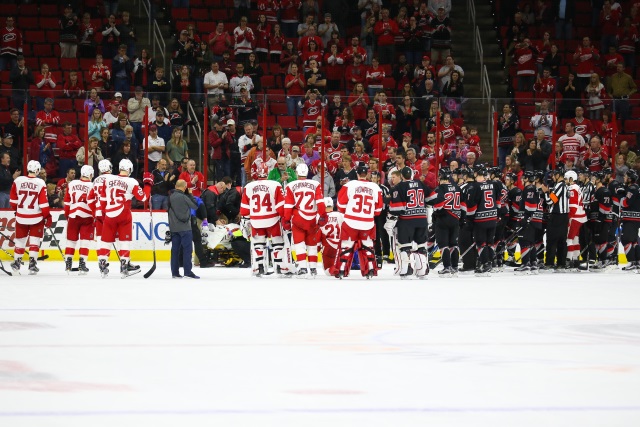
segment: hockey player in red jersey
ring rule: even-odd
[[[52,219],[50,213],[45,181],[37,177],[42,167],[38,161],[30,160],[27,166],[28,176],[19,176],[14,181],[10,193],[10,205],[15,214],[15,237],[14,260],[11,267],[15,274],[19,274],[26,245],[29,239],[29,275],[34,275],[38,273],[37,260],[41,240],[44,235],[44,227],[50,227]]]
[[[334,206],[333,199],[329,197],[325,197],[324,200],[327,213],[327,223],[320,228],[320,238],[322,249],[322,258],[324,269],[326,274],[331,276],[334,275],[334,268],[340,244],[340,234],[344,216],[341,212],[333,211]]]
[[[567,186],[569,197],[569,224],[567,240],[567,258],[570,264],[568,267],[577,271],[579,267],[580,244],[579,241],[580,228],[587,220],[586,214],[582,198],[582,192],[580,188],[577,184],[578,178],[575,171],[567,171],[564,176]]]
[[[65,249],[65,271],[70,274],[72,267],[72,262],[79,239],[80,243],[79,253],[80,257],[78,271],[80,275],[85,275],[89,271],[86,265],[86,260],[89,254],[89,246],[94,236],[94,220],[93,215],[94,207],[90,206],[96,201],[90,199],[90,193],[93,187],[92,179],[94,172],[93,167],[85,164],[81,169],[81,179],[72,181],[68,186],[64,201],[64,210],[67,221],[67,226],[66,235],[67,245]]]
[[[261,277],[265,274],[267,267],[265,258],[267,239],[271,239],[276,270],[287,277],[291,275],[290,266],[283,264],[284,242],[280,221],[284,213],[284,197],[281,185],[277,181],[267,180],[269,171],[267,164],[263,163],[257,166],[258,180],[248,183],[244,188],[242,196],[240,211],[244,229],[248,221],[251,227],[251,238],[253,245],[253,260],[257,267],[257,276]]]
[[[379,186],[367,180],[368,169],[364,166],[358,166],[357,170],[358,180],[350,181],[343,186],[338,196],[338,209],[345,215],[340,234],[340,251],[336,266],[335,276],[340,279],[348,276],[355,249],[358,250],[361,273],[363,277],[370,278],[377,274],[377,266],[374,248],[374,243],[376,236],[375,217],[381,213],[383,206],[382,192]]]
[[[320,183],[306,178],[308,174],[308,168],[305,164],[301,164],[296,167],[296,172],[299,179],[288,184],[285,191],[285,206],[283,227],[287,230],[291,230],[298,264],[298,276],[310,274],[312,278],[317,275],[316,262],[317,264],[318,225],[325,225],[327,218]]]
[[[135,179],[130,177],[133,170],[133,165],[129,159],[120,160],[118,175],[108,175],[100,192],[101,210],[104,214],[102,234],[98,251],[99,268],[103,278],[108,276],[108,260],[111,251],[110,247],[117,237],[120,243],[120,270],[122,278],[138,273],[140,267],[130,264],[130,252],[129,248],[132,237],[131,199],[135,197],[139,201],[143,202],[149,199],[150,186],[146,186],[144,192]]]
[[[100,198],[101,191],[104,187],[104,183],[108,175],[112,174],[112,165],[110,161],[105,159],[98,162],[98,168],[101,174],[93,180],[93,187],[89,194],[88,199],[92,201],[92,206],[94,210],[95,226],[95,234],[99,242],[102,234],[102,232],[104,215],[102,211],[102,206]]]

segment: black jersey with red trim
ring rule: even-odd
[[[442,217],[448,214],[457,219],[460,219],[463,211],[463,202],[466,206],[466,203],[462,201],[462,194],[460,189],[457,185],[451,184],[441,184],[437,187],[436,187],[426,200],[427,204],[432,205],[434,210],[433,215],[434,218]]]

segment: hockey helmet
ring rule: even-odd
[[[545,177],[545,172],[541,170],[536,170],[535,172],[534,170],[534,175],[535,179],[540,180],[542,183],[542,179],[543,181]]]
[[[112,165],[110,161],[106,159],[102,159],[98,164],[98,168],[101,173],[104,173],[112,171]]]
[[[34,160],[32,160],[28,162],[27,167],[27,172],[29,173],[33,173],[37,175],[38,175],[41,169],[41,165],[38,161]]]
[[[412,180],[414,175],[413,169],[407,166],[405,166],[400,170],[402,177],[406,180]]]
[[[495,176],[496,177],[502,177],[502,170],[498,167],[492,167],[488,169],[490,174]]]
[[[612,168],[608,167],[609,168],[604,168],[602,171],[604,175],[612,175],[613,171],[612,172]]]
[[[487,174],[487,170],[485,166],[483,165],[479,165],[474,168],[475,175],[478,176],[486,176]]]
[[[438,175],[439,180],[449,180],[451,177],[451,172],[450,170],[446,168],[443,168],[439,170]]]
[[[602,181],[604,178],[604,173],[601,171],[597,171],[590,174],[598,181]]]
[[[505,180],[508,179],[514,184],[517,180],[517,176],[514,172],[510,172],[505,175]],[[535,177],[532,171],[526,171],[523,175],[523,177],[529,181],[533,181]]]
[[[257,164],[257,169],[256,174],[258,178],[260,178],[264,179],[268,177],[269,171],[268,165],[264,162],[260,162],[262,163]]]
[[[329,207],[333,208],[334,206],[333,199],[330,197],[326,197],[322,200],[324,200],[325,207]]]
[[[625,175],[629,180],[633,182],[637,182],[638,178],[638,174],[636,170],[632,169],[629,169],[626,173]]]
[[[575,183],[578,179],[578,177],[575,171],[571,170],[568,170],[564,175],[564,179],[567,180],[573,180]]]
[[[88,165],[84,165],[83,167],[82,165],[80,172],[80,176],[83,177],[89,178],[93,177],[94,173],[94,171],[93,167]]]
[[[296,173],[299,179],[307,178],[309,171],[308,166],[304,163],[300,163],[296,168]]]
[[[133,172],[133,166],[132,162],[128,159],[125,158],[120,161],[119,166],[119,170],[122,171],[127,171],[129,175]]]

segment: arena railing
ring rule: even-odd
[[[144,8],[144,11],[148,20],[148,40],[151,41],[152,21],[151,5],[150,0],[139,0],[138,5],[139,6],[138,13],[139,16],[142,16],[142,8]]]

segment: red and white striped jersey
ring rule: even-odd
[[[562,143],[563,149],[563,154],[566,154],[568,156],[574,156],[579,159],[582,155],[586,148],[585,140],[581,135],[575,134],[573,136],[569,136],[565,134],[557,140]]]
[[[304,220],[316,222],[316,218],[318,214],[321,216],[325,214],[325,207],[323,198],[322,189],[319,182],[308,179],[299,179],[288,184],[285,191],[285,209],[284,218],[287,220],[298,218]]]
[[[131,199],[135,197],[138,200],[143,202],[147,200],[147,195],[140,186],[137,180],[128,176],[116,175],[107,175],[104,184],[100,190],[100,198],[101,208],[104,215],[111,218],[115,218],[126,212],[130,215],[131,207]]]
[[[569,217],[570,221],[576,221],[581,223],[585,223],[587,221],[586,214],[583,203],[582,192],[579,186],[575,183],[568,186],[569,202]]]
[[[344,213],[344,220],[351,228],[359,230],[370,230],[375,226],[374,217],[381,213],[383,206],[382,191],[378,185],[368,181],[358,180],[347,182],[341,189],[338,196],[338,207],[339,211]]]
[[[89,218],[93,217],[93,207],[91,206],[95,200],[90,200],[90,194],[94,184],[90,181],[80,180],[73,180],[68,186],[65,194],[64,205],[65,216],[68,218]]]
[[[340,237],[341,227],[344,220],[344,215],[339,212],[334,211],[327,214],[327,221],[325,225],[320,228],[322,247],[329,246],[337,250],[340,244]]]
[[[241,201],[240,214],[243,217],[249,217],[252,228],[267,228],[273,226],[280,220],[284,213],[284,195],[281,185],[276,181],[263,179],[248,183],[244,188]]]
[[[47,190],[46,183],[41,179],[36,177],[20,176],[14,180],[10,193],[10,203],[13,209],[16,213],[16,222],[25,225],[37,224],[49,215],[49,203],[47,197]]]

